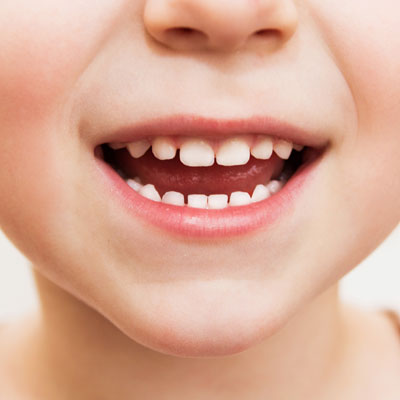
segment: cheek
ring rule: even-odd
[[[326,0],[322,2],[315,0],[310,0],[310,7],[316,21],[332,52],[332,56],[345,78],[352,92],[359,114],[360,131],[374,133],[379,137],[378,126],[381,131],[383,126],[392,126],[399,122],[400,92],[400,26],[399,22],[400,6],[398,0],[338,0]]]
[[[326,0],[322,2],[315,0],[309,0],[310,6],[313,16],[331,51],[333,60],[345,78],[352,93],[358,114],[358,125],[357,132],[350,132],[345,136],[336,161],[337,176],[348,191],[347,204],[351,205],[354,217],[358,215],[366,220],[374,221],[378,217],[384,220],[394,216],[399,220],[400,212],[397,205],[400,194],[400,182],[397,178],[400,174],[400,26],[399,22],[400,8],[398,0]]]
[[[62,207],[62,196],[58,190],[67,174],[71,172],[71,168],[65,168],[65,160],[72,161],[72,147],[77,145],[79,137],[73,127],[72,99],[70,94],[79,82],[79,78],[98,52],[113,26],[114,21],[121,9],[122,0],[99,0],[95,6],[85,1],[24,0],[15,2],[10,1],[0,5],[0,115],[0,138],[2,146],[0,161],[0,225],[14,240],[21,235],[46,237],[46,219],[58,214],[54,211]]]
[[[4,62],[0,62],[0,89],[3,101],[0,100],[0,113],[1,121],[15,122],[20,118],[27,122],[48,115],[58,102],[63,101],[69,88],[76,84],[77,80],[96,54],[104,39],[112,28],[114,20],[120,10],[122,1],[98,0],[95,7],[83,0],[67,1],[40,0],[34,2],[26,0],[17,2],[8,2],[0,7],[0,53]]]

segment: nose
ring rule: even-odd
[[[298,11],[293,0],[146,0],[143,17],[145,27],[149,35],[158,42],[173,50],[201,50],[234,51],[248,45],[257,43],[270,48],[284,43],[295,33],[298,22]]]

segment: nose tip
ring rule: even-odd
[[[156,41],[173,50],[207,50],[230,51],[237,50],[251,43],[261,43],[270,47],[286,42],[295,32],[298,22],[298,12],[292,0],[147,0],[144,11],[144,24],[147,31]]]

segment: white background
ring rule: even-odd
[[[343,299],[354,304],[373,309],[385,307],[390,307],[400,312],[400,225],[385,242],[361,264],[341,281],[341,295]],[[28,261],[16,250],[0,231],[0,320],[16,317],[22,313],[27,312],[33,307],[37,307],[37,299]]]

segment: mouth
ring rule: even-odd
[[[327,146],[297,129],[275,121],[262,124],[253,119],[249,122],[218,122],[200,119],[174,118],[140,127],[121,130],[112,136],[109,141],[99,144],[95,149],[96,158],[130,211],[155,226],[184,236],[205,237],[228,236],[242,234],[272,223],[282,212],[284,208],[290,207],[295,194],[305,183]]]

